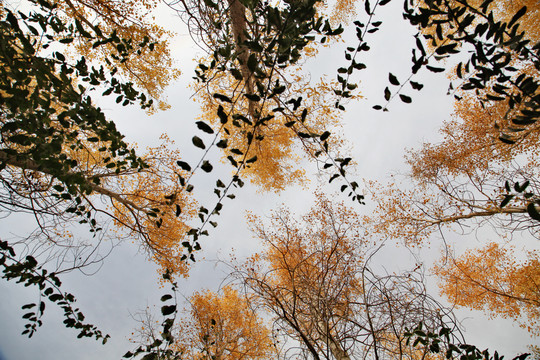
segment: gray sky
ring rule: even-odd
[[[61,359],[117,359],[133,347],[126,339],[137,324],[130,316],[148,306],[159,305],[159,298],[166,289],[159,289],[156,268],[132,243],[126,243],[114,249],[98,273],[90,277],[76,272],[63,277],[64,290],[74,293],[78,300],[77,304],[90,322],[113,337],[105,347],[90,339],[76,340],[76,332],[63,328],[61,313],[51,304],[47,304],[43,325],[31,340],[19,335],[23,328],[21,305],[37,301],[38,291],[5,282],[0,282],[2,297],[0,307],[0,360]],[[353,157],[358,164],[357,171],[358,178],[385,180],[391,172],[405,171],[403,156],[405,148],[417,147],[424,141],[440,139],[437,130],[443,120],[448,119],[452,108],[452,99],[446,96],[448,82],[444,75],[421,74],[420,79],[426,86],[421,93],[411,90],[405,93],[413,96],[413,103],[408,105],[396,100],[390,105],[390,112],[385,113],[372,110],[372,106],[382,101],[384,87],[388,85],[388,73],[392,72],[401,79],[409,76],[414,30],[402,21],[400,0],[376,13],[377,18],[384,21],[380,31],[368,37],[371,51],[361,56],[369,68],[352,75],[360,80],[359,87],[364,99],[348,104],[344,119],[344,131],[353,148]],[[110,100],[103,100],[102,105],[129,142],[136,142],[141,147],[158,144],[160,134],[165,133],[174,140],[189,160],[197,159],[202,153],[192,147],[190,139],[196,132],[194,119],[198,111],[197,104],[190,100],[191,93],[187,86],[193,73],[194,64],[192,60],[198,52],[178,18],[163,9],[156,20],[161,24],[166,24],[180,32],[172,49],[183,72],[182,78],[168,89],[170,110],[149,117],[135,108],[119,108]],[[314,199],[311,191],[320,184],[313,180],[309,189],[291,188],[280,194],[258,194],[251,185],[236,193],[237,199],[224,203],[223,215],[218,220],[220,226],[201,242],[206,261],[200,261],[193,267],[189,280],[179,282],[180,292],[186,296],[203,286],[216,291],[226,274],[211,261],[220,258],[226,258],[233,248],[239,258],[256,250],[259,246],[248,230],[244,220],[245,209],[264,215],[283,203],[299,213],[308,209]],[[481,348],[488,347],[512,355],[526,350],[525,345],[533,342],[529,335],[507,320],[487,321],[483,313],[460,310],[470,341]],[[327,74],[334,78],[338,66],[346,64],[343,53],[347,44],[339,43],[321,53],[315,61],[306,64],[314,75]],[[386,247],[378,261],[386,266],[396,265],[405,269],[414,258],[404,255],[404,249]],[[202,204],[214,201],[215,197],[205,193],[219,174],[225,176],[230,173],[230,168],[220,167],[201,181],[197,194]],[[0,238],[11,232],[24,232],[27,223],[17,219],[2,219]],[[449,233],[449,239],[478,245],[475,239]],[[431,249],[422,250],[422,256],[430,258],[439,253],[435,239]],[[354,47],[354,29],[344,38]],[[315,175],[316,169],[313,164],[306,164],[307,174]],[[337,185],[324,185],[329,194],[338,191]],[[355,209],[360,213],[370,210],[369,199],[368,205]]]

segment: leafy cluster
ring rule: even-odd
[[[79,331],[78,338],[87,337],[93,337],[97,340],[101,340],[104,345],[111,336],[105,335],[92,324],[84,323],[85,317],[79,309],[72,306],[75,301],[75,297],[69,293],[62,292],[60,288],[61,282],[57,275],[49,272],[44,268],[38,264],[37,260],[32,256],[28,256],[23,260],[18,259],[14,250],[6,241],[0,241],[0,250],[1,254],[0,263],[2,267],[2,278],[8,280],[14,280],[27,286],[38,286],[40,295],[39,303],[31,303],[23,305],[21,309],[30,311],[23,315],[23,319],[26,319],[25,330],[23,330],[22,335],[32,336],[42,324],[41,318],[45,312],[46,300],[61,307],[64,313],[64,323],[67,328],[73,328]]]

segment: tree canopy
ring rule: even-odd
[[[139,348],[123,357],[248,359],[301,357],[318,359],[387,358],[449,358],[467,353],[473,360],[482,356],[476,347],[466,347],[453,313],[427,292],[423,266],[399,273],[380,273],[371,267],[372,259],[387,239],[402,239],[408,248],[435,244],[434,234],[457,225],[491,229],[510,240],[494,242],[442,260],[434,268],[443,294],[456,305],[487,311],[490,315],[509,317],[538,336],[538,255],[535,249],[514,250],[515,234],[525,229],[535,240],[540,219],[537,148],[538,140],[540,45],[536,23],[540,13],[536,2],[456,0],[404,1],[403,16],[417,30],[409,77],[390,73],[376,111],[392,112],[393,102],[414,103],[411,90],[420,91],[425,86],[416,77],[421,70],[449,74],[455,111],[442,127],[442,141],[409,153],[405,188],[398,181],[385,186],[366,179],[365,191],[376,210],[368,215],[319,194],[316,206],[299,221],[285,207],[273,213],[267,226],[258,213],[247,218],[264,249],[232,269],[232,283],[221,288],[221,292],[200,291],[187,298],[189,306],[180,311],[178,277],[189,277],[189,268],[204,252],[203,236],[211,236],[223,210],[248,179],[263,192],[280,192],[293,184],[305,185],[311,178],[301,158],[314,162],[318,178],[335,183],[353,207],[363,205],[365,198],[350,168],[358,160],[347,154],[346,136],[339,131],[349,101],[362,97],[357,74],[366,74],[362,56],[376,45],[369,38],[383,26],[376,13],[391,0],[363,1],[364,17],[354,13],[355,2],[340,0],[333,6],[317,0],[266,2],[254,0],[202,1],[174,1],[167,4],[187,25],[190,34],[203,53],[198,57],[192,90],[202,109],[189,145],[200,154],[195,160],[184,158],[183,146],[175,144],[173,136],[162,136],[160,146],[141,150],[128,142],[94,99],[112,96],[120,106],[136,105],[148,113],[167,109],[164,89],[180,75],[172,59],[170,44],[173,34],[151,17],[159,1],[29,0],[25,9],[15,11],[9,2],[2,3],[0,30],[0,202],[2,214],[28,213],[36,228],[22,239],[0,241],[3,278],[38,287],[40,301],[22,306],[28,323],[23,333],[32,336],[40,325],[47,301],[62,308],[66,326],[79,330],[79,337],[94,337],[105,342],[109,339],[74,306],[75,297],[61,289],[60,275],[104,260],[99,250],[101,242],[133,240],[159,265],[164,284],[173,290],[162,297],[160,329],[143,332]],[[338,47],[344,42],[345,66],[331,68],[332,75],[312,79],[307,67],[325,47]],[[212,191],[218,197],[209,204],[198,204],[199,175],[214,175],[213,150],[218,149],[231,174],[212,177]],[[340,38],[349,20],[356,31],[356,41]],[[91,236],[82,237],[75,227],[86,226]]]

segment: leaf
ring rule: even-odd
[[[332,134],[328,131],[325,131],[320,137],[320,141],[324,141],[328,139],[328,137]]]
[[[208,173],[212,171],[213,167],[208,160],[204,160],[201,166],[201,169],[206,172]]]
[[[173,298],[172,295],[168,294],[166,294],[164,295],[160,298],[161,303],[162,302],[164,302]]]
[[[191,172],[191,167],[187,162],[181,161],[177,161],[177,165],[181,167],[184,170],[189,172],[190,170]]]
[[[440,68],[427,65],[426,68],[431,71],[435,73],[437,73],[445,71],[445,69],[444,68]]]
[[[241,73],[238,69],[234,68],[231,68],[230,71],[233,76],[236,80],[242,81],[243,79],[243,77]]]
[[[436,53],[440,55],[443,55],[447,53],[457,53],[458,51],[454,49],[456,48],[458,44],[456,43],[451,43],[453,44],[449,44],[441,46],[436,49]]]
[[[252,53],[249,57],[247,64],[249,70],[253,73],[256,71],[257,67],[257,60],[256,55]]]
[[[510,194],[511,195],[506,194],[508,195],[505,195],[503,200],[500,205],[501,208],[505,207],[515,196]]]
[[[389,101],[391,96],[391,93],[389,89],[388,88],[387,86],[384,91],[384,96],[385,100]]]
[[[223,106],[221,105],[219,105],[217,112],[218,117],[220,118],[220,122],[223,124],[226,124],[228,121],[228,117],[224,110]]]
[[[147,354],[140,360],[158,360],[158,354],[153,352]]]
[[[405,103],[411,103],[412,101],[412,99],[410,97],[403,94],[400,94],[399,96],[401,100]]]
[[[424,86],[425,85],[412,81],[410,81],[410,83],[413,89],[418,90],[418,91],[422,89]]]
[[[540,214],[537,209],[535,203],[532,202],[527,205],[527,211],[532,219],[539,221],[540,221]]]
[[[400,84],[396,76],[391,73],[389,73],[389,80],[392,85],[396,85],[396,86],[400,85]]]
[[[221,140],[215,145],[219,148],[226,148],[228,144],[228,139],[223,139]]]
[[[518,19],[525,15],[527,8],[526,6],[523,6],[512,18],[508,24],[508,28],[511,28]]]
[[[256,101],[257,102],[261,100],[260,96],[259,96],[255,94],[244,94],[245,97],[252,101]]]
[[[334,176],[333,174],[329,180],[329,184],[330,183],[334,180],[339,177],[339,174],[334,174]]]
[[[193,144],[197,147],[202,148],[200,149],[204,149],[206,148],[203,141],[199,137],[195,136],[192,139]]]
[[[175,312],[176,310],[176,305],[167,305],[162,307],[161,308],[161,312],[163,316],[166,316],[171,314]]]
[[[198,128],[203,131],[210,134],[214,133],[214,131],[209,125],[202,121],[197,121],[196,123]]]
[[[214,93],[216,94],[213,94],[213,97],[224,102],[231,103],[232,103],[232,100],[228,97],[224,95],[218,93]]]

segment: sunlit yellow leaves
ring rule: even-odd
[[[181,260],[184,250],[182,243],[186,237],[186,232],[190,229],[185,223],[196,215],[194,202],[179,184],[178,179],[179,170],[175,163],[180,157],[178,150],[172,149],[165,143],[157,148],[149,148],[144,160],[148,166],[145,170],[116,176],[111,179],[119,187],[118,196],[111,196],[113,213],[116,225],[128,232],[127,236],[140,237],[150,251],[151,255],[163,270],[168,269],[177,275],[187,276],[187,267],[186,262]],[[177,205],[181,210],[179,215]]]
[[[354,307],[361,292],[360,270],[363,265],[362,258],[365,245],[359,233],[360,227],[358,216],[350,209],[341,204],[333,204],[320,194],[317,203],[308,214],[302,217],[301,221],[294,220],[286,209],[281,209],[272,215],[270,226],[265,226],[260,218],[253,216],[248,217],[256,236],[264,242],[265,250],[251,258],[242,268],[245,272],[244,281],[254,294],[254,300],[278,319],[290,336],[297,339],[312,352],[316,346],[327,346],[337,359],[346,354],[340,342],[347,334],[343,332],[348,321],[355,315]]]
[[[267,359],[272,358],[272,341],[269,330],[265,325],[262,319],[253,312],[247,299],[227,285],[221,290],[222,294],[217,294],[210,291],[197,292],[190,299],[191,309],[187,309],[186,316],[180,324],[179,339],[174,347],[191,359],[205,359],[212,358],[225,360],[250,359]]]
[[[442,262],[435,268],[436,273],[442,278],[441,291],[449,300],[457,305],[485,311],[494,317],[499,316],[509,317],[520,323],[521,327],[525,328],[533,335],[540,336],[540,295],[538,291],[540,284],[540,255],[537,250],[527,252],[525,260],[519,260],[512,247],[505,247],[492,243],[482,248],[467,252],[457,258]]]
[[[247,160],[256,156],[257,160],[244,169],[242,173],[249,177],[251,181],[265,191],[280,191],[290,184],[307,182],[304,171],[298,164],[304,158],[312,159],[320,147],[306,140],[300,139],[297,132],[320,134],[329,129],[333,134],[328,141],[338,155],[343,149],[343,141],[340,135],[340,114],[333,106],[335,101],[333,91],[336,84],[322,79],[313,85],[302,76],[296,75],[288,86],[288,92],[298,92],[304,94],[303,104],[308,110],[305,123],[298,122],[292,126],[284,125],[298,119],[281,113],[272,113],[275,117],[265,122],[263,126],[255,127],[251,124],[242,120],[234,120],[223,126],[217,114],[218,105],[222,104],[213,97],[214,93],[226,94],[234,104],[233,108],[236,114],[248,115],[250,111],[250,101],[243,96],[244,82],[225,75],[217,73],[209,91],[205,90],[198,93],[203,113],[199,119],[208,121],[216,130],[224,128],[222,136],[228,140],[228,147],[225,151],[224,158],[233,154],[230,149],[238,149]],[[263,108],[259,109],[262,118],[269,115],[271,109],[284,105],[277,96],[265,101]],[[253,142],[249,145],[245,137],[248,132],[253,133]],[[303,150],[305,157],[300,155]]]
[[[308,214],[302,217],[302,222],[295,221],[286,209],[282,209],[274,213],[269,228],[264,226],[263,220],[255,216],[250,216],[248,220],[257,236],[264,242],[266,249],[257,260],[265,259],[273,273],[266,279],[278,288],[291,289],[296,286],[307,292],[316,291],[332,291],[340,284],[346,283],[352,285],[340,295],[347,299],[350,291],[354,291],[354,280],[361,258],[363,243],[359,233],[361,227],[359,218],[353,211],[342,204],[333,204],[320,195],[318,202]],[[328,290],[320,289],[321,285]]]
[[[117,68],[121,74],[148,93],[153,98],[158,101],[156,109],[164,109],[169,106],[163,101],[163,94],[164,88],[173,82],[180,74],[173,61],[169,46],[173,34],[155,23],[152,13],[159,4],[159,0],[129,1],[91,0],[67,0],[58,2],[61,9],[65,12],[66,16],[78,19],[85,26],[97,26],[106,35],[115,31],[120,38],[129,39],[135,47],[143,43],[146,37],[150,43],[154,43],[152,52],[149,45],[129,57],[128,61],[111,63],[107,64],[110,70]],[[105,64],[104,59],[118,50],[112,45],[106,44],[97,48],[92,47],[93,43],[82,37],[76,43],[77,52],[88,60],[99,61]]]

